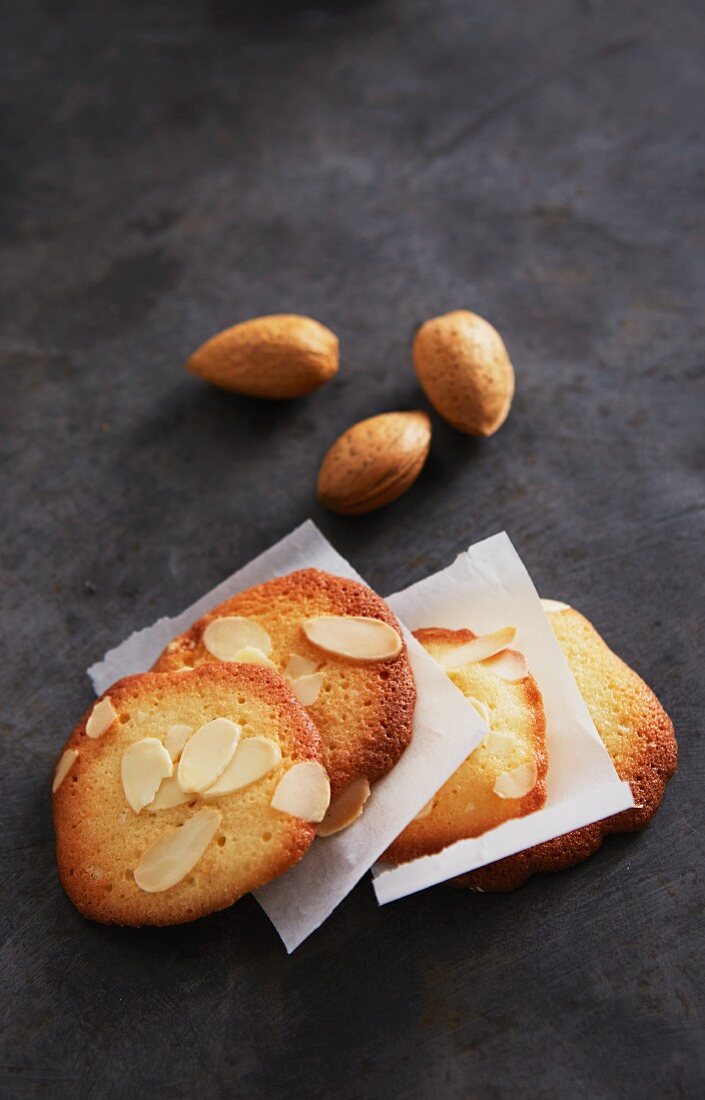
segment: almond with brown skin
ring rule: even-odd
[[[422,411],[381,414],[359,422],[350,428],[337,439],[323,460],[318,479],[318,498],[327,506],[338,513],[350,515],[366,513],[391,502],[404,493],[417,478],[426,460],[430,448],[431,428],[429,417]]]
[[[489,436],[496,432],[508,415],[515,389],[514,371],[501,337],[492,325],[477,315],[465,310],[459,310],[428,320],[417,332],[413,347],[413,356],[416,372],[425,394],[438,413],[458,430],[472,435]]]
[[[338,371],[338,339],[328,328],[308,317],[291,314],[274,314],[252,319],[233,326],[215,335],[193,353],[186,364],[187,369],[204,380],[229,391],[262,398],[287,399],[307,395],[328,381]]]

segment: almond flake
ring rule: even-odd
[[[484,661],[505,649],[513,640],[517,633],[517,627],[509,626],[488,634],[480,636],[456,648],[449,648],[440,653],[436,661],[444,670],[460,668],[464,665]]]
[[[374,618],[347,616],[321,616],[305,620],[302,624],[303,631],[308,640],[319,648],[336,655],[363,662],[373,662],[393,659],[398,656],[402,648],[402,639],[394,628],[384,621]]]
[[[570,606],[565,603],[559,601],[548,599],[544,599],[542,598],[540,602],[545,612],[550,613],[557,612],[570,609]]]
[[[63,781],[78,757],[78,751],[74,749],[66,749],[62,755],[57,765],[52,786],[52,792],[56,793],[60,787]]]
[[[314,761],[307,761],[296,764],[286,772],[278,784],[271,801],[271,806],[275,809],[299,818],[307,822],[318,823],[322,821],[330,803],[330,786],[327,774],[322,765]]]
[[[317,700],[324,682],[325,677],[323,672],[319,672],[303,676],[291,681],[291,685],[294,692],[302,704],[306,707],[313,705]]]
[[[213,656],[224,661],[235,661],[240,652],[249,647],[253,647],[261,651],[265,656],[269,656],[272,646],[270,637],[266,630],[255,621],[245,617],[229,616],[215,619],[208,623],[203,633],[202,640],[205,647]]]
[[[495,656],[483,662],[483,665],[504,680],[510,682],[515,682],[524,678],[528,675],[528,667],[524,655],[514,650],[504,650]]]
[[[109,696],[106,696],[95,704],[87,721],[86,726],[86,733],[89,738],[96,739],[102,736],[117,718],[117,713],[114,708]]]
[[[371,793],[370,784],[366,778],[361,778],[353,781],[330,805],[324,817],[316,831],[318,836],[325,837],[333,835],[350,826],[362,814],[364,806]]]
[[[254,646],[247,646],[239,651],[233,659],[235,662],[248,664],[259,665],[273,669],[277,669],[272,660],[261,650]]]
[[[124,792],[128,802],[135,813],[139,813],[145,806],[151,803],[163,779],[173,774],[173,764],[170,756],[161,741],[155,738],[145,738],[130,745],[121,756],[121,776]]]
[[[518,747],[518,739],[511,733],[500,731],[492,731],[487,739],[485,746],[488,751],[497,755],[508,755]]]
[[[491,724],[491,714],[489,708],[486,703],[472,696],[466,696],[467,700],[489,727]]]
[[[211,785],[221,776],[234,755],[241,733],[241,727],[227,718],[217,718],[199,728],[187,742],[183,750],[178,768],[178,782],[184,792],[201,792]]]
[[[222,814],[211,808],[203,808],[186,821],[183,826],[168,829],[144,851],[134,871],[134,880],[139,889],[149,893],[165,891],[180,882],[194,867],[205,852],[219,827]]]
[[[515,799],[522,798],[532,790],[536,783],[538,775],[536,761],[531,761],[512,770],[501,773],[496,780],[492,791],[499,797],[509,799]]]
[[[187,741],[193,732],[193,727],[183,724],[173,724],[168,728],[165,740],[165,747],[173,762],[177,762]]]
[[[427,801],[418,813],[413,820],[420,820],[428,816],[431,812],[434,806],[435,798],[432,798],[428,801]]]
[[[292,680],[312,674],[317,671],[319,665],[315,662],[308,658],[295,653],[291,653],[284,671],[284,676]]]
[[[179,785],[177,774],[163,779],[152,801],[147,806],[148,813],[153,813],[176,806],[184,804],[192,800],[193,795],[184,793]]]
[[[219,779],[204,792],[205,798],[228,794],[252,784],[262,778],[281,762],[281,750],[274,741],[259,737],[253,737],[240,740],[234,756]]]

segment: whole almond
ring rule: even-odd
[[[366,513],[391,502],[404,493],[417,478],[426,460],[430,448],[431,426],[429,418],[423,411],[381,414],[358,422],[339,437],[324,458],[318,477],[318,498],[335,512],[350,515]]]
[[[186,364],[187,369],[204,380],[229,391],[262,398],[285,399],[303,396],[312,392],[331,378],[338,371],[338,339],[328,328],[308,317],[291,314],[273,314],[245,321],[224,330],[211,338],[193,353]]]
[[[508,415],[515,389],[514,371],[501,337],[491,324],[469,311],[459,310],[428,320],[417,332],[413,347],[414,366],[421,385],[428,399],[440,415],[458,430],[472,435],[489,436],[496,432]]]

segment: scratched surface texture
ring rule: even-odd
[[[704,180],[705,24],[698,1],[426,0],[329,4],[29,0],[6,8],[0,37],[3,121],[1,414],[2,709],[2,1096],[11,1097],[519,1098],[697,1096],[703,1092],[703,696]],[[645,834],[611,839],[592,860],[568,874],[538,877],[514,896],[477,896],[440,887],[378,911],[366,882],[291,959],[252,899],[192,926],[160,931],[113,930],[84,922],[63,895],[54,868],[48,784],[60,745],[92,697],[83,669],[133,628],[181,608],[309,515],[381,593],[398,588],[445,564],[471,541],[506,528],[545,595],[575,602],[662,696],[680,735],[681,764],[659,816]],[[316,506],[313,487],[320,458],[339,431],[361,417],[389,409],[425,407],[409,364],[414,327],[431,315],[464,305],[490,318],[504,333],[519,379],[508,424],[489,442],[470,441],[434,420],[433,454],[416,488],[397,504],[367,518],[340,520]],[[227,323],[272,311],[307,312],[338,331],[343,351],[340,377],[312,398],[274,406],[217,393],[181,371],[188,351]]]

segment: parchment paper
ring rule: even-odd
[[[417,690],[412,742],[392,772],[375,785],[361,817],[348,829],[332,837],[317,839],[301,862],[285,874],[255,893],[290,953],[327,918],[404,827],[485,736],[485,724],[417,642],[404,630]],[[214,606],[247,587],[300,568],[313,567],[361,581],[360,576],[334,549],[309,520],[174,618],[162,618],[149,627],[137,631],[88,670],[96,691],[100,693],[122,676],[149,669],[168,642]]]
[[[543,695],[547,724],[548,771],[546,807],[522,818],[509,821],[475,839],[459,841],[438,853],[395,867],[375,866],[374,889],[379,902],[384,904],[482,866],[633,806],[630,784],[620,781],[598,734],[546,616],[533,583],[507,535],[502,533],[475,545],[458,557],[451,566],[386,599],[410,630],[433,626],[455,629],[466,627],[481,635],[511,624],[519,629],[512,647],[523,652]]]

